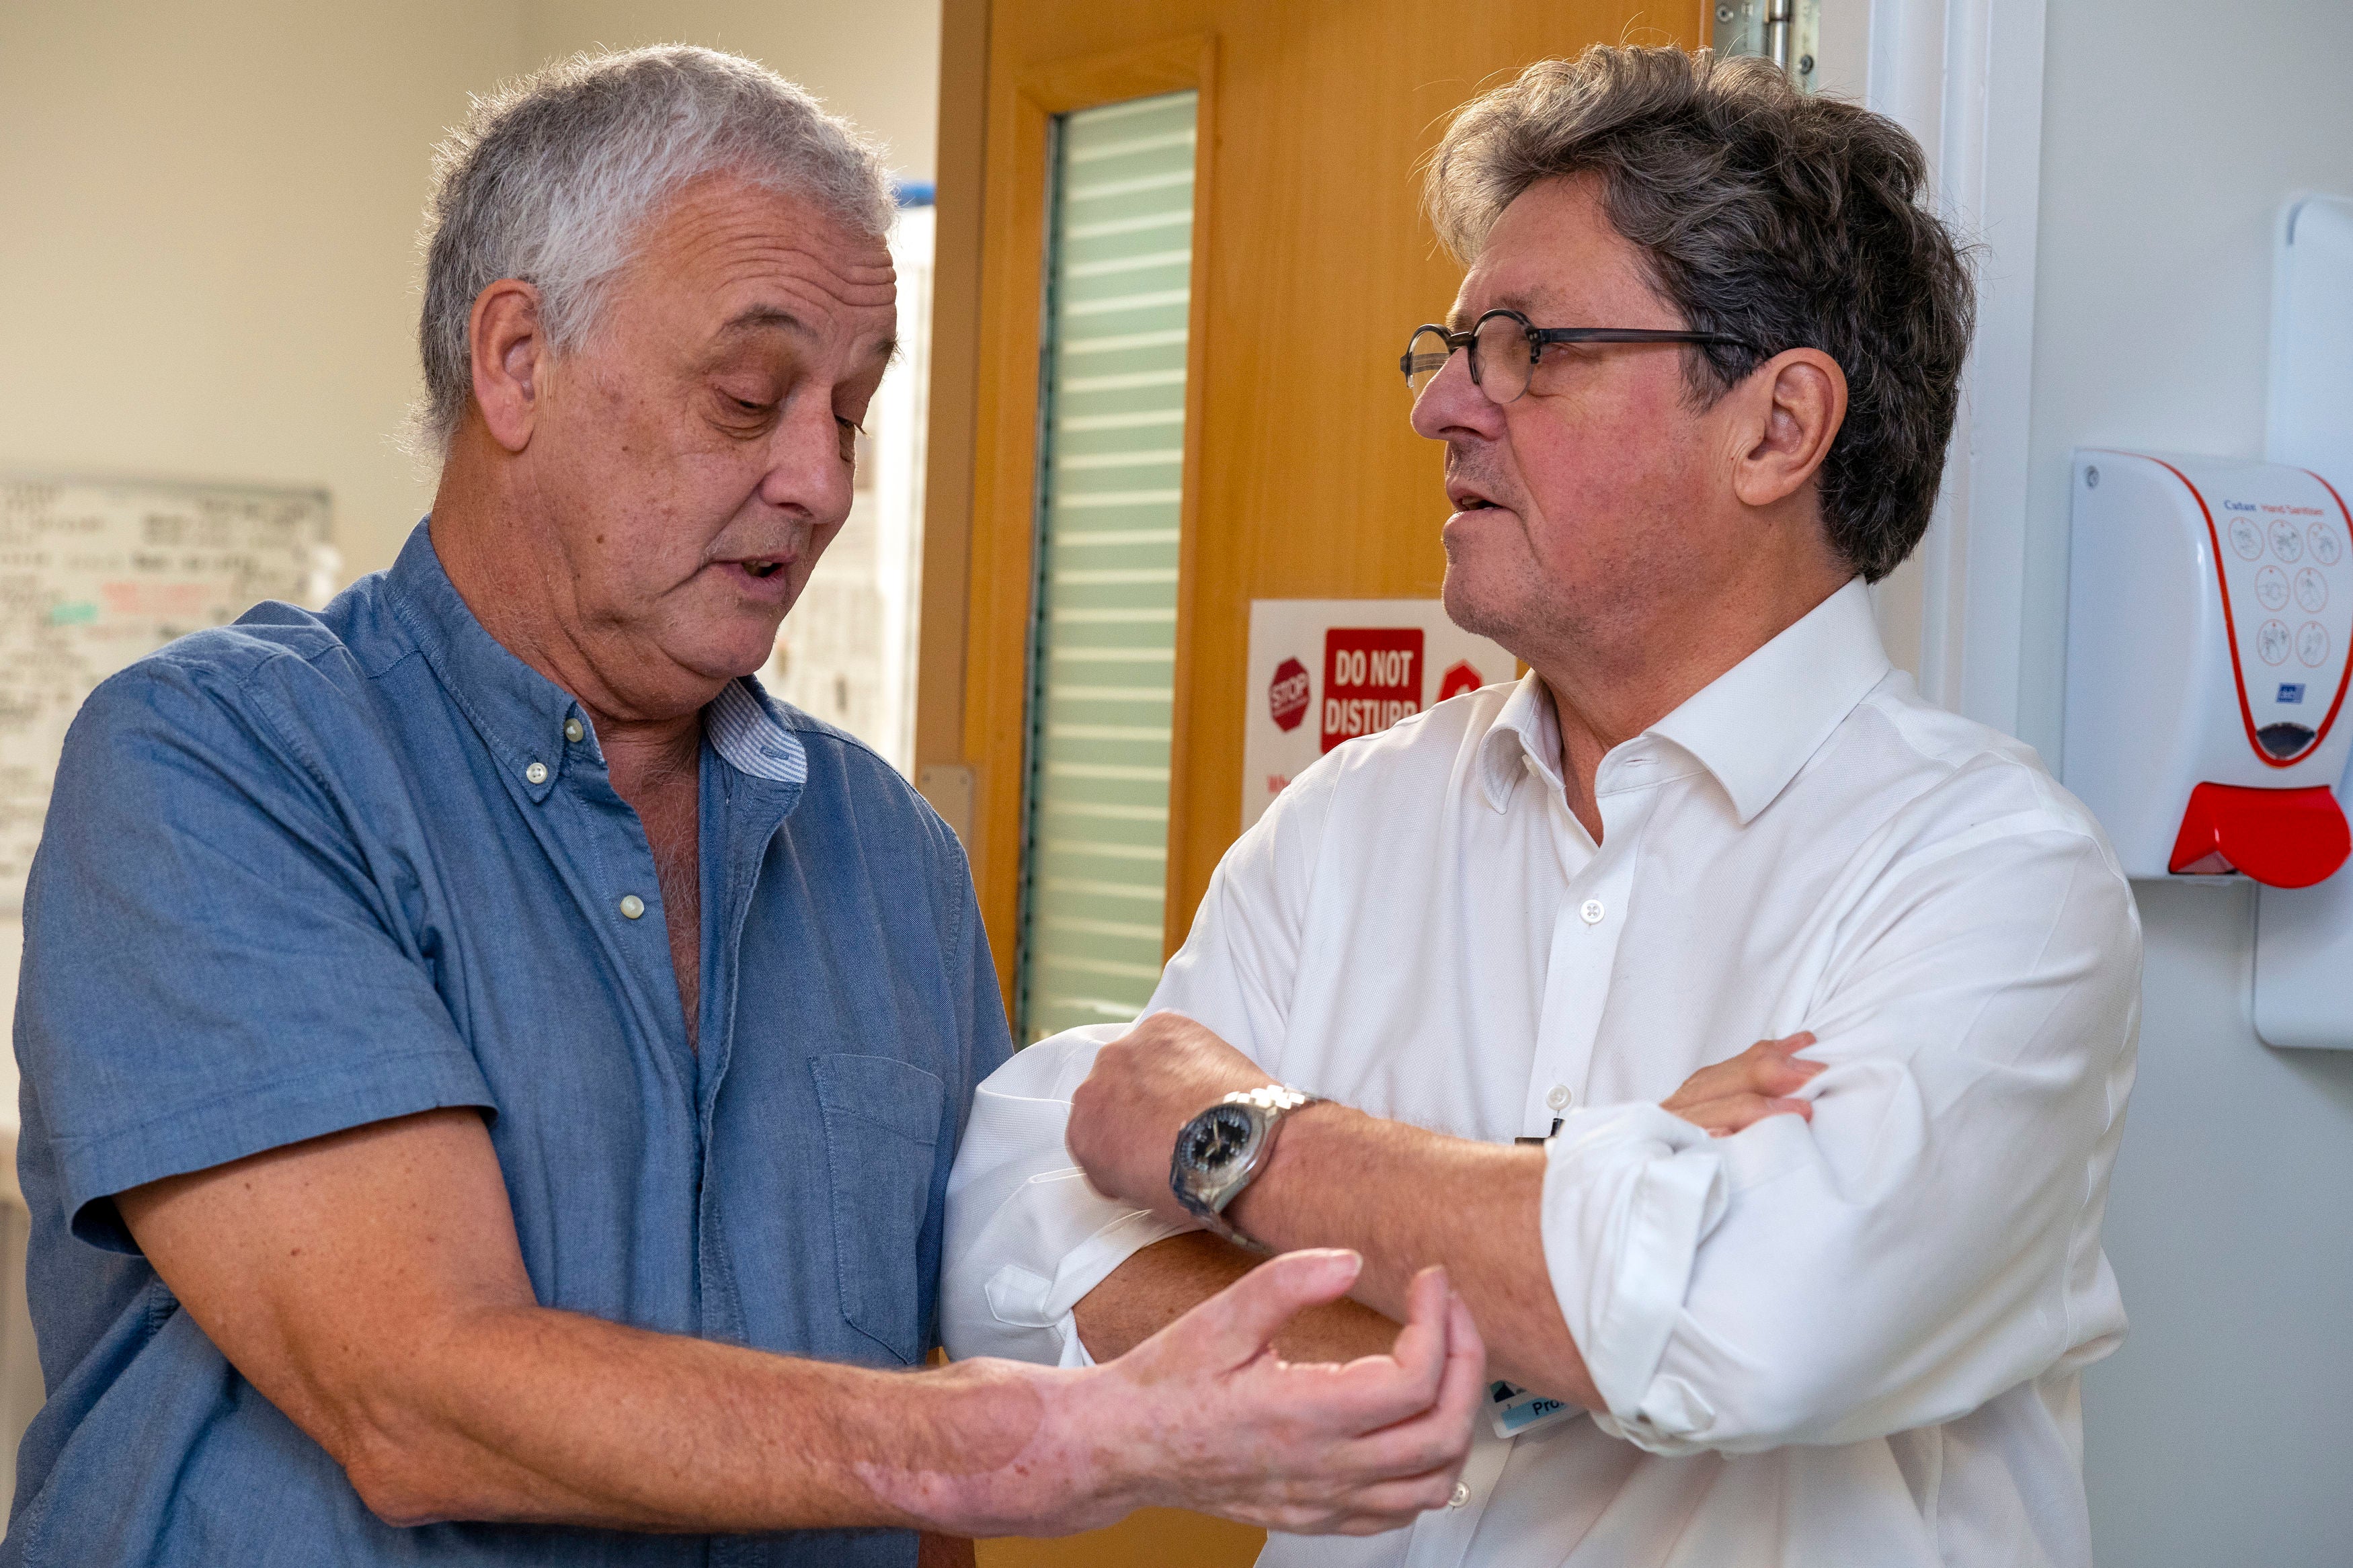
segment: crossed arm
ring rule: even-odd
[[[1266,1349],[1283,1321],[1350,1289],[1357,1262],[1345,1252],[1307,1252],[1265,1267],[1114,1363],[1076,1373],[982,1359],[925,1373],[881,1373],[638,1330],[538,1306],[523,1265],[497,1158],[477,1112],[440,1110],[360,1128],[122,1193],[116,1201],[134,1237],[181,1302],[241,1373],[337,1459],[369,1508],[394,1524],[459,1519],[702,1531],[884,1525],[965,1534],[1065,1532],[1111,1521],[1148,1502],[1190,1507],[1280,1529],[1360,1533],[1395,1527],[1445,1500],[1466,1448],[1483,1353],[1466,1310],[1436,1269],[1410,1283],[1393,1350],[1346,1364],[1291,1365]]]
[[[1384,1348],[1396,1334],[1414,1268],[1441,1262],[1482,1330],[1491,1373],[1596,1410],[1605,1407],[1560,1310],[1538,1230],[1546,1160],[1543,1151],[1451,1138],[1325,1102],[1287,1117],[1268,1165],[1227,1212],[1241,1230],[1279,1251],[1314,1246],[1345,1246],[1366,1260],[1349,1300],[1304,1311],[1290,1329],[1304,1351],[1342,1359]],[[1097,1188],[1177,1220],[1187,1218],[1167,1188],[1166,1156],[1185,1119],[1229,1092],[1273,1080],[1200,1024],[1164,1012],[1099,1051],[1093,1071],[1074,1095],[1067,1141]],[[1092,1356],[1114,1355],[1249,1268],[1250,1255],[1205,1233],[1187,1233],[1137,1253],[1079,1303],[1073,1315]],[[1814,1041],[1806,1033],[1764,1042],[1694,1075],[1663,1106],[1715,1135],[1728,1135],[1772,1114],[1810,1115],[1810,1103],[1793,1097],[1821,1068],[1794,1054]]]

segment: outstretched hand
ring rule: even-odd
[[[1408,1320],[1391,1352],[1341,1363],[1286,1363],[1271,1348],[1275,1334],[1300,1311],[1343,1297],[1354,1283],[1362,1261],[1354,1252],[1323,1249],[1290,1253],[1268,1261],[1102,1370],[1104,1404],[1124,1411],[1146,1485],[1136,1501],[1186,1507],[1281,1531],[1366,1534],[1406,1526],[1421,1511],[1446,1504],[1468,1452],[1484,1373],[1484,1348],[1468,1310],[1440,1268],[1424,1269],[1411,1283]]]
[[[961,1384],[962,1399],[939,1405],[930,1441],[906,1443],[907,1460],[861,1463],[857,1472],[878,1500],[931,1529],[972,1535],[1069,1533],[1112,1523],[1144,1505],[1176,1506],[1289,1532],[1367,1534],[1406,1526],[1420,1512],[1448,1503],[1468,1451],[1485,1372],[1485,1348],[1465,1306],[1440,1268],[1424,1269],[1410,1284],[1408,1320],[1390,1352],[1343,1363],[1286,1363],[1271,1347],[1275,1335],[1302,1310],[1340,1300],[1356,1281],[1362,1259],[1353,1251],[1321,1249],[1289,1253],[1264,1263],[1115,1361],[1080,1372],[978,1359],[928,1375]]]

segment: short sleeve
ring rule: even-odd
[[[485,1079],[436,992],[420,942],[404,929],[385,867],[371,864],[360,833],[337,804],[285,698],[257,693],[255,679],[163,657],[142,661],[99,688],[69,730],[27,892],[16,1033],[20,1066],[51,1141],[67,1219],[75,1236],[108,1250],[136,1251],[110,1199],[125,1189],[342,1130],[444,1106],[494,1108]]]

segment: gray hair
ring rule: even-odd
[[[861,234],[885,236],[894,212],[880,151],[796,85],[754,61],[696,47],[667,46],[618,52],[587,52],[544,68],[475,101],[468,121],[438,147],[424,236],[426,274],[418,334],[426,392],[415,419],[417,447],[445,458],[472,392],[469,324],[474,300],[491,282],[510,277],[532,282],[540,291],[540,321],[550,347],[561,353],[587,341],[597,323],[605,285],[629,262],[645,224],[689,181],[721,172],[804,196]]]
[[[1697,345],[1684,352],[1694,400],[1704,408],[1773,355],[1799,345],[1822,350],[1839,363],[1850,385],[1848,414],[1817,477],[1821,513],[1831,545],[1869,582],[1884,577],[1916,546],[1931,518],[1974,321],[1973,287],[1965,253],[1924,202],[1927,168],[1918,143],[1894,121],[1846,102],[1802,94],[1767,60],[1662,48],[1591,47],[1575,60],[1543,60],[1460,110],[1426,168],[1425,201],[1441,241],[1465,263],[1475,258],[1503,210],[1535,182],[1555,175],[1596,174],[1603,208],[1617,232],[1644,253],[1654,289],[1694,329],[1737,339],[1743,346]]]

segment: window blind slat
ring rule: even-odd
[[[1025,1043],[1074,1026],[1134,1017],[1161,973],[1187,359],[1197,98],[1186,93],[1078,111],[1059,121],[1040,395],[1044,406],[1037,565],[1017,1026]]]

